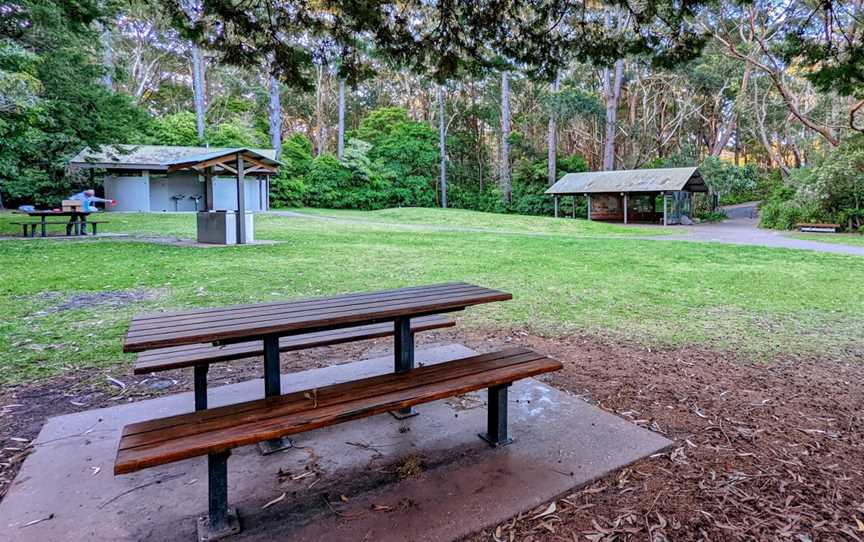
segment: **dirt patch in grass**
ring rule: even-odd
[[[134,289],[130,290],[108,290],[93,292],[85,292],[68,295],[58,292],[44,292],[35,297],[39,303],[47,306],[33,315],[39,316],[51,313],[60,312],[77,309],[83,309],[113,307],[119,307],[137,302],[153,300],[163,295],[157,290],[151,289]]]
[[[864,365],[784,355],[770,362],[754,362],[733,353],[718,353],[695,347],[656,350],[586,335],[554,341],[522,333],[478,333],[462,330],[420,334],[421,343],[461,342],[479,351],[489,351],[507,344],[529,346],[564,361],[565,369],[543,380],[615,414],[673,439],[677,443],[668,453],[639,461],[586,487],[578,488],[539,508],[468,540],[570,541],[673,540],[792,540],[796,542],[864,539],[864,512],[863,395]],[[3,495],[46,417],[192,389],[191,371],[181,370],[152,375],[131,376],[128,366],[105,371],[80,371],[40,383],[7,388],[0,393],[0,495]],[[295,371],[379,355],[389,350],[390,341],[380,340],[282,355],[283,371]],[[214,386],[260,377],[259,360],[214,365],[209,382]]]

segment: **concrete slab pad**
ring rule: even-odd
[[[492,450],[475,435],[485,429],[485,392],[419,406],[420,415],[400,421],[386,414],[298,435],[295,449],[262,457],[254,446],[236,449],[229,461],[229,500],[240,512],[243,532],[231,540],[371,540],[382,541],[451,540],[495,524],[635,460],[667,447],[672,442],[531,378],[513,385],[509,396],[510,428],[515,444]],[[102,541],[133,540],[194,541],[197,517],[206,511],[206,459],[197,458],[116,478],[111,470],[123,424],[192,410],[191,392],[49,419],[0,508],[0,541]],[[283,391],[293,391],[392,371],[392,358],[388,357],[283,375]],[[261,397],[264,382],[257,380],[211,389],[213,406]],[[417,351],[419,363],[436,363],[470,355],[472,351],[458,344]]]

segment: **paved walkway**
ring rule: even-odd
[[[821,242],[798,239],[787,236],[785,232],[758,228],[758,216],[756,210],[756,203],[747,203],[725,208],[729,219],[722,222],[683,227],[687,232],[680,235],[655,237],[651,239],[708,242],[810,250],[816,251],[864,256],[864,247]]]

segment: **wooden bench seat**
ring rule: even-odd
[[[836,233],[841,228],[841,224],[821,223],[799,223],[797,226],[800,232],[828,233]]]
[[[136,375],[239,359],[263,355],[264,350],[262,341],[251,341],[218,346],[203,344],[179,346],[146,351],[139,354],[133,370]],[[394,327],[392,323],[386,322],[378,324],[308,333],[299,335],[282,337],[279,341],[279,350],[284,352],[390,336],[394,335]],[[455,326],[455,321],[442,315],[432,315],[411,319],[411,333]]]
[[[22,226],[22,233],[24,237],[35,237],[36,228],[45,225],[61,225],[69,227],[76,227],[75,225],[80,223],[65,221],[45,221],[44,223],[41,221],[14,221],[9,224]],[[107,221],[87,221],[85,225],[91,225],[93,234],[96,235],[97,231],[97,225],[108,223]]]
[[[115,474],[123,474],[203,455],[225,453],[233,448],[341,423],[487,388],[490,392],[488,437],[492,444],[503,444],[506,437],[506,388],[514,381],[561,369],[560,362],[526,349],[516,348],[418,368],[406,373],[392,373],[324,387],[128,425],[124,428],[114,467]],[[501,415],[503,409],[503,436]]]

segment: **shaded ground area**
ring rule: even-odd
[[[731,353],[717,353],[694,347],[656,350],[586,336],[554,341],[526,334],[469,334],[459,330],[419,335],[423,343],[460,341],[477,350],[490,350],[506,343],[527,345],[565,361],[565,370],[546,381],[678,442],[671,453],[639,462],[588,487],[562,495],[548,515],[549,504],[468,540],[647,540],[687,540],[864,540],[859,520],[864,520],[864,434],[861,427],[864,405],[858,384],[864,379],[864,366],[824,359],[781,356],[770,363],[755,363]],[[130,377],[118,367],[112,373],[88,371],[33,385],[9,388],[0,399],[0,428],[4,449],[0,464],[4,489],[46,416],[191,389],[191,375],[181,371],[166,373],[164,378]],[[336,360],[371,356],[389,349],[389,341],[382,340],[284,355],[284,367],[322,367]],[[258,376],[258,362],[223,364],[214,371],[214,382],[235,382]]]

